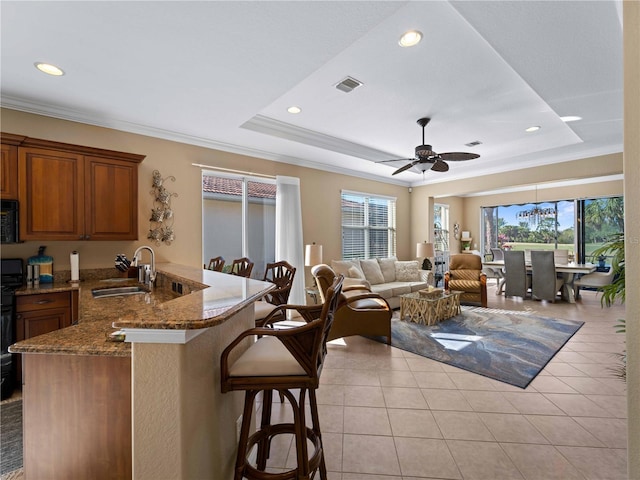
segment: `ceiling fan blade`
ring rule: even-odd
[[[411,162],[416,160],[416,158],[400,158],[398,159],[394,159],[378,161],[374,162],[375,163],[380,163],[397,162],[402,161]]]
[[[411,168],[415,165],[419,163],[422,163],[418,160],[417,160],[410,163],[409,163],[393,172],[392,175],[395,175],[405,171]]]
[[[480,157],[480,155],[471,153],[461,152],[449,152],[445,153],[438,154],[442,160],[453,161],[459,161],[470,160],[475,159]]]
[[[432,165],[431,170],[438,172],[447,172],[449,169],[449,165],[445,162],[439,159]]]

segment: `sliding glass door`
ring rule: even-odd
[[[227,265],[231,265],[234,258],[249,257],[254,263],[252,277],[261,279],[264,273],[266,264],[274,261],[275,253],[275,210],[276,188],[275,181],[243,177],[227,177],[217,173],[203,172],[202,190],[203,200],[203,264],[207,264],[210,258],[221,256],[225,259]]]

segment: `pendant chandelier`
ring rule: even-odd
[[[536,226],[543,220],[549,218],[555,218],[556,214],[556,209],[551,207],[545,208],[539,208],[537,200],[537,184],[535,187],[535,202],[533,208],[526,210],[522,210],[517,213],[517,217],[519,221],[528,222],[530,226]]]

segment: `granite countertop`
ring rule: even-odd
[[[30,295],[75,290],[79,290],[79,319],[76,325],[25,340],[11,346],[10,351],[16,353],[56,353],[82,355],[130,356],[130,343],[111,341],[106,337],[120,328],[153,329],[199,329],[213,327],[224,322],[233,315],[274,288],[273,284],[222,273],[169,263],[157,264],[158,275],[155,287],[148,293],[133,295],[93,298],[91,290],[97,288],[137,285],[137,280],[123,278],[89,279],[76,283],[61,282],[28,288],[24,287],[16,291],[16,295]],[[182,295],[172,290],[174,286],[182,289]]]

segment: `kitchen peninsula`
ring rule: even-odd
[[[17,292],[22,295],[74,289],[79,290],[79,321],[76,325],[20,342],[11,347],[11,352],[23,354],[24,450],[25,478],[113,478],[158,479],[231,479],[236,445],[236,421],[242,412],[242,395],[220,393],[219,364],[220,353],[240,332],[253,326],[253,303],[274,287],[270,283],[168,263],[158,265],[156,287],[146,294],[93,298],[91,289],[136,281],[118,279],[86,280],[77,284],[54,284]],[[123,342],[110,341],[109,334],[121,329],[127,339]],[[191,293],[180,296],[179,291]]]

